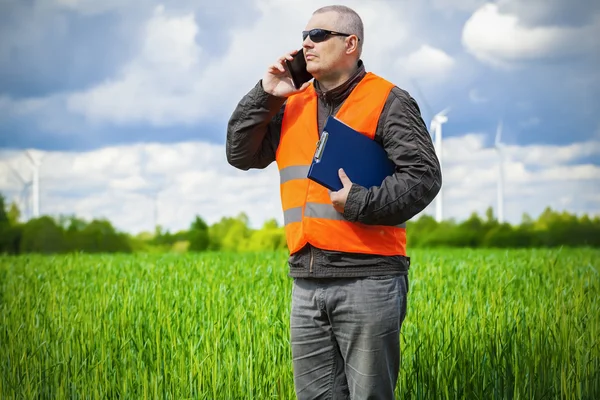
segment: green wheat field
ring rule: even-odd
[[[286,252],[238,254],[80,255],[0,257],[0,399],[76,398],[80,399],[294,399],[289,336],[289,316],[291,280],[287,275]],[[396,398],[409,399],[600,399],[600,249],[471,250],[412,250],[408,312],[401,336],[402,360]]]

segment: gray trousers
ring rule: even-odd
[[[400,346],[400,329],[406,314],[408,276],[383,276],[381,277],[329,279],[312,280],[296,278],[293,285],[290,323],[295,393],[298,399],[393,399],[399,370]]]

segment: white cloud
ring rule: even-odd
[[[83,114],[93,121],[108,120],[119,123],[126,123],[147,120],[156,125],[162,125],[166,122],[172,121],[191,122],[206,111],[198,102],[196,88],[203,62],[202,51],[194,40],[199,31],[192,13],[177,17],[166,17],[163,6],[157,6],[152,18],[146,25],[144,41],[139,56],[125,67],[118,78],[106,82],[88,91],[71,95],[67,101],[67,106],[70,111]]]
[[[577,161],[592,156],[600,156],[600,141],[595,140],[564,146],[538,145],[516,146],[512,145],[504,147],[505,216],[510,222],[518,223],[523,213],[527,212],[533,216],[539,215],[546,206],[579,214],[584,213],[600,215],[600,204],[597,200],[597,189],[600,185],[600,166],[592,164],[581,164]],[[466,218],[475,210],[482,216],[489,205],[496,209],[496,202],[498,175],[498,155],[494,148],[485,146],[485,134],[468,134],[463,136],[445,139],[443,147],[443,173],[444,179],[443,198],[446,217],[452,217],[458,220]],[[434,215],[434,203],[424,212]]]
[[[454,59],[442,50],[427,45],[423,45],[418,49],[404,58],[397,61],[398,67],[403,68],[410,77],[421,78],[439,81],[447,76],[451,71],[455,63]]]
[[[596,156],[600,158],[600,141],[596,140],[569,144],[561,146],[557,145],[531,146],[508,146],[508,152],[518,159],[531,165],[536,166],[544,166],[546,167],[558,164],[570,164],[580,159],[592,157]]]
[[[469,100],[474,103],[478,104],[479,103],[484,103],[489,101],[489,99],[484,96],[480,94],[478,89],[474,88],[469,91]]]
[[[600,36],[600,17],[594,19],[592,23],[584,26],[524,26],[517,14],[502,14],[496,4],[489,3],[478,9],[464,25],[462,36],[463,45],[467,50],[480,60],[498,66],[509,66],[522,61],[526,61],[574,56],[592,52],[597,48],[596,37]]]
[[[437,9],[453,11],[471,12],[478,8],[485,3],[485,0],[433,0],[433,7]]]
[[[117,75],[90,88],[57,97],[50,102],[43,98],[27,106],[19,104],[14,107],[34,113],[59,101],[71,113],[85,117],[92,124],[102,123],[131,124],[148,122],[155,126],[182,124],[195,124],[204,120],[221,120],[228,117],[239,99],[262,77],[267,66],[283,53],[301,45],[300,33],[314,10],[324,5],[318,0],[305,1],[295,0],[284,3],[273,0],[264,0],[257,2],[260,17],[251,25],[231,26],[228,33],[231,38],[227,51],[218,56],[211,55],[199,46],[197,38],[211,33],[199,26],[193,12],[180,5],[173,10],[163,5],[157,6],[143,28],[141,46],[128,63],[121,68]],[[356,0],[341,2],[354,8],[362,16],[366,33],[363,57],[368,69],[392,80],[399,78],[399,72],[393,67],[396,59],[408,60],[409,71],[436,75],[445,72],[452,63],[452,59],[440,50],[425,46],[407,58],[401,52],[409,41],[410,18],[405,13],[407,9],[396,7],[385,1],[374,1],[367,5]],[[92,12],[87,2],[73,2],[66,6]],[[56,129],[61,123],[55,122],[46,128]]]
[[[125,2],[118,0],[106,0],[102,1],[88,0],[37,0],[37,7],[65,9],[85,15],[101,14],[107,12],[132,12],[137,9],[137,11],[155,3],[153,0],[129,0]]]
[[[578,160],[595,156],[600,156],[600,141],[593,139],[588,141],[574,143],[567,145],[543,145],[539,144],[522,146],[516,145],[503,145],[504,153],[509,162],[522,163],[528,168],[539,169],[570,164],[574,167]],[[458,166],[459,165],[466,166],[465,159],[480,165],[496,164],[496,150],[492,147],[485,147],[486,136],[482,134],[468,134],[463,136],[444,139],[443,150],[443,158],[446,165]],[[576,175],[568,178],[577,179]],[[474,171],[468,167],[467,172]]]
[[[505,11],[512,14],[518,14],[520,19],[524,25],[536,26],[537,25],[552,25],[558,23],[575,26],[581,26],[595,17],[600,11],[600,3],[595,0],[578,0],[575,2],[564,0],[531,0],[527,1],[515,0],[498,0],[497,3],[501,11]]]
[[[211,121],[226,121],[241,97],[256,84],[269,64],[283,53],[301,45],[300,31],[304,28],[314,10],[324,5],[319,0],[282,2],[277,0],[260,0],[255,3],[258,16],[253,22],[235,23],[222,32],[230,38],[227,49],[216,54],[201,47],[202,39],[213,32],[201,25],[190,0],[151,7],[147,0],[136,0],[136,13],[128,13],[131,7],[112,1],[99,5],[87,0],[74,0],[63,3],[44,3],[46,8],[67,8],[83,14],[91,14],[113,11],[122,15],[124,25],[130,19],[146,19],[139,32],[133,32],[135,47],[128,62],[121,66],[113,76],[74,92],[58,92],[43,98],[17,99],[0,95],[0,112],[6,115],[33,116],[42,131],[81,137],[82,131],[94,136],[108,125],[113,129],[128,125],[149,124],[157,127],[200,124]],[[410,85],[406,78],[418,77],[426,91],[429,82],[437,83],[446,76],[455,64],[454,59],[443,51],[413,39],[422,28],[412,16],[419,7],[415,4],[398,5],[384,0],[362,3],[357,0],[340,2],[355,9],[362,17],[365,27],[365,45],[363,56],[367,69],[393,81],[400,86]]]
[[[42,112],[48,108],[52,103],[57,101],[59,95],[44,97],[46,98],[31,98],[19,100],[16,100],[6,95],[0,95],[0,112],[6,115],[17,116],[25,116]]]
[[[224,146],[197,142],[176,144],[145,144],[111,147],[88,152],[49,152],[45,155],[40,177],[41,211],[47,214],[76,214],[83,218],[106,217],[119,229],[134,232],[152,229],[154,216],[154,192],[158,190],[158,223],[171,231],[188,228],[195,215],[199,214],[211,225],[224,216],[234,216],[243,211],[249,215],[252,226],[259,228],[266,219],[275,218],[282,223],[279,193],[279,180],[275,162],[264,170],[239,171],[226,163]],[[524,211],[535,217],[547,206],[576,213],[600,214],[597,190],[600,184],[600,166],[578,162],[582,159],[600,155],[600,141],[595,140],[564,146],[531,145],[527,146],[506,146],[505,151],[505,215],[511,222],[518,222]],[[485,135],[469,134],[445,139],[443,153],[444,188],[443,193],[445,216],[462,220],[475,211],[483,214],[488,206],[496,206],[497,154],[493,148],[485,147]],[[0,154],[0,191],[11,200],[19,200],[23,187],[7,168],[9,164],[14,166],[27,182],[32,174],[22,153],[4,150]],[[424,213],[433,214],[436,206],[433,202]]]
[[[265,170],[245,172],[237,170],[226,163],[224,146],[193,142],[168,145],[144,144],[112,147],[86,152],[46,152],[40,174],[40,208],[42,213],[54,215],[75,213],[84,218],[105,217],[111,220],[119,229],[134,232],[153,229],[154,204],[153,195],[158,189],[158,223],[172,230],[187,228],[196,214],[200,215],[209,223],[214,223],[224,216],[231,216],[243,211],[249,215],[252,224],[259,226],[268,218],[282,219],[279,204],[279,180],[275,163]],[[31,180],[31,173],[26,159],[22,153],[13,151],[2,151],[0,158],[0,189],[11,201],[19,199],[22,186],[13,176],[8,166],[12,165],[26,181]]]

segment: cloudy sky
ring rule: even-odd
[[[245,211],[256,228],[270,217],[282,221],[276,165],[245,173],[227,165],[224,148],[227,121],[238,100],[261,78],[267,66],[283,53],[301,45],[301,33],[313,10],[331,2],[307,0],[235,0],[227,2],[179,0],[162,3],[149,0],[114,1],[70,0],[3,0],[0,5],[0,191],[11,201],[27,202],[32,173],[25,149],[40,159],[40,213],[45,214],[76,214],[82,218],[107,217],[121,230],[135,233],[153,228],[155,215],[159,224],[170,230],[186,229],[197,213],[210,223]],[[525,212],[535,217],[547,206],[579,214],[600,214],[600,51],[600,2],[589,0],[501,0],[495,3],[476,0],[371,1],[343,1],[361,14],[365,27],[364,61],[367,69],[395,82],[416,98],[427,126],[434,114],[449,106],[448,122],[443,125],[444,218],[462,219],[496,204],[497,156],[492,144],[500,120],[505,161],[505,219],[518,223]],[[424,213],[435,213],[434,203]]]

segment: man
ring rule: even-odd
[[[328,6],[314,12],[303,34],[303,47],[308,70],[315,79],[296,90],[285,67],[284,59],[291,60],[295,52],[284,55],[268,68],[264,76],[250,92],[241,99],[228,124],[226,150],[228,162],[237,169],[264,168],[276,160],[280,173],[280,185],[289,257],[290,276],[294,278],[290,324],[295,390],[299,399],[333,398],[372,399],[393,399],[399,369],[400,351],[399,332],[406,313],[409,259],[406,254],[405,222],[425,208],[436,196],[441,186],[440,167],[431,140],[416,103],[407,92],[371,73],[367,73],[360,57],[364,41],[362,20],[354,11],[344,6]],[[344,188],[333,193],[305,177],[328,115],[333,115],[380,143],[397,166],[396,172],[377,187],[365,188],[351,182],[342,169],[338,172]]]

